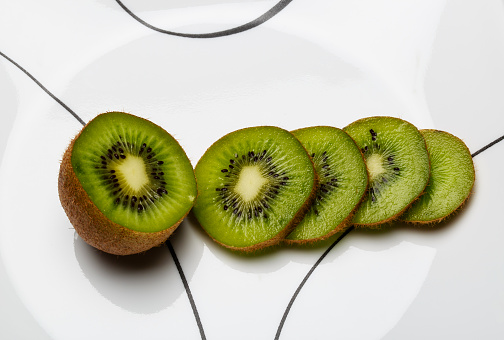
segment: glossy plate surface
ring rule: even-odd
[[[83,124],[101,112],[119,110],[147,118],[169,131],[182,145],[194,166],[209,145],[228,132],[248,126],[273,125],[291,130],[316,125],[343,127],[359,118],[380,114],[404,118],[419,127],[445,130],[463,139],[473,153],[504,135],[504,7],[502,1],[363,1],[297,0],[288,1],[202,0],[180,1],[100,0],[84,2],[21,0],[0,5],[0,212],[0,338],[67,339],[388,339],[498,339],[504,337],[504,231],[500,214],[503,205],[501,177],[504,142],[494,144],[474,157],[477,184],[465,210],[435,230],[426,231],[400,225],[378,232],[352,231],[330,249],[333,240],[313,249],[284,248],[254,257],[237,256],[211,242],[190,214],[169,244],[138,256],[122,258],[106,255],[88,246],[75,234],[59,202],[57,191],[58,168],[63,152]]]

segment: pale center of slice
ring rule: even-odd
[[[366,160],[366,162],[371,182],[378,177],[386,172],[386,170],[383,165],[383,162],[382,155],[378,154],[371,154]]]
[[[117,165],[116,170],[120,172],[124,177],[124,179],[131,189],[136,192],[140,191],[143,187],[149,183],[149,179],[146,170],[145,164],[142,158],[137,156],[129,155],[123,162]]]
[[[249,202],[253,200],[261,190],[264,184],[265,184],[269,181],[261,175],[259,167],[255,166],[244,166],[241,171],[236,185],[234,189],[236,193],[240,195],[244,202]]]

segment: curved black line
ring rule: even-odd
[[[316,262],[309,271],[299,285],[288,304],[285,311],[277,330],[274,340],[279,340],[281,332],[285,323],[287,317],[291,309],[293,304],[300,292],[303,287],[311,275],[321,262],[334,247],[338,243],[355,228],[352,226],[344,232],[336,241],[332,243]],[[500,142],[504,139],[504,135],[495,140],[485,146],[472,154],[472,159],[489,148]]]
[[[194,300],[184,273],[174,249],[169,241],[167,241],[166,244],[171,254],[176,266],[182,281],[190,302],[202,339],[202,340],[206,340],[205,334],[202,325]],[[62,106],[74,117],[84,126],[86,123],[72,110],[44,86],[33,76],[25,69],[13,60],[0,51],[0,55],[6,59],[14,65],[24,73],[31,79],[43,90],[57,102]]]
[[[320,257],[312,267],[301,282],[288,304],[285,311],[278,328],[276,335],[274,339],[277,340],[280,338],[280,335],[288,315],[295,300],[299,294],[301,290],[311,275],[318,266],[322,261],[335,246],[347,235],[353,230],[354,230],[354,226],[352,226],[347,229],[336,239]]]
[[[64,103],[52,93],[44,86],[33,76],[25,69],[22,67],[17,63],[6,55],[0,51],[0,55],[17,67],[20,70],[24,73],[30,78],[43,90],[63,107],[79,121],[82,125],[86,124],[79,116]]]
[[[193,34],[189,33],[183,33],[166,30],[159,28],[148,23],[136,15],[119,0],[115,1],[121,6],[123,10],[140,23],[149,28],[158,32],[165,34],[182,37],[191,38],[213,38],[231,35],[243,32],[251,29],[257,27],[273,17],[285,8],[293,0],[281,0],[269,10],[259,17],[247,23],[237,27],[217,32]]]
[[[184,286],[192,308],[200,333],[202,340],[206,340],[206,338],[199,314],[194,300],[186,278],[174,249],[169,239],[166,243],[167,247],[168,247],[176,266]]]
[[[504,140],[504,136],[501,136],[492,142],[483,147],[482,148],[475,152],[471,155],[473,158],[489,148],[498,143]]]

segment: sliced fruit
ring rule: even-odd
[[[430,168],[428,154],[424,139],[416,127],[401,119],[390,117],[370,117],[353,122],[344,129],[355,141],[363,153],[365,158],[370,180],[367,196],[353,217],[353,224],[363,226],[376,226],[399,217],[406,209],[423,191],[429,179]]]
[[[279,243],[303,217],[315,195],[317,180],[313,164],[306,151],[298,140],[288,131],[275,127],[252,127],[233,132],[221,138],[210,147],[201,158],[196,166],[195,171],[198,184],[198,197],[194,207],[194,213],[204,230],[217,242],[226,247],[237,250],[250,251]]]
[[[352,214],[365,194],[368,183],[368,176],[366,166],[360,150],[350,136],[342,130],[335,127],[319,126],[296,130],[292,132],[305,147],[314,162],[320,183],[315,200],[303,219],[287,237],[286,242],[299,244],[313,242],[324,239],[344,230],[351,223]]]
[[[451,134],[443,131],[430,130],[420,130],[425,139],[428,148],[431,167],[431,175],[424,194],[407,211],[400,219],[408,222],[425,223],[439,222],[451,214],[464,204],[470,194],[474,184],[475,178],[475,173],[474,166],[471,154],[464,142],[458,138]]]

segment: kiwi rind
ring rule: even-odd
[[[318,178],[313,163],[302,144],[288,131],[278,127],[268,126],[258,126],[237,130],[224,136],[211,145],[200,159],[195,168],[195,172],[198,184],[198,197],[194,206],[193,211],[202,228],[215,242],[231,250],[242,252],[254,252],[281,243],[298,222],[300,222],[314,199],[318,185]],[[268,202],[269,210],[267,219],[260,220],[257,226],[254,221],[249,224],[245,218],[237,217],[220,201],[220,188],[227,178],[227,170],[222,169],[228,161],[234,157],[245,157],[249,150],[258,153],[273,150],[280,153],[274,154],[272,162],[276,162],[278,155],[290,159],[285,161],[286,166],[297,174],[297,178],[289,178],[288,185],[284,187],[289,196],[278,195],[284,198]],[[278,214],[279,210],[286,214]]]
[[[178,220],[174,223],[165,227],[165,229],[153,232],[146,232],[133,230],[111,220],[97,207],[83,187],[75,171],[72,161],[72,153],[75,142],[90,124],[88,123],[71,142],[64,154],[60,167],[58,182],[59,197],[63,208],[78,235],[88,244],[107,253],[118,255],[128,255],[140,253],[148,250],[165,242],[176,229],[187,215],[192,207],[192,205],[180,213]],[[108,112],[100,115],[117,114],[133,116],[123,112]],[[142,118],[134,116],[135,118],[148,121]],[[194,187],[196,188],[195,178]],[[196,190],[193,195],[196,196]]]
[[[386,177],[377,176],[375,182],[370,171],[370,180],[368,194],[354,216],[353,224],[359,227],[377,227],[397,219],[423,192],[428,182],[430,171],[430,166],[426,144],[424,139],[417,128],[412,124],[399,118],[383,116],[377,116],[360,119],[343,128],[355,141],[364,153],[369,171],[371,164],[371,155],[378,155],[379,161],[384,163],[383,167],[387,170]]]
[[[465,143],[459,138],[447,132],[433,129],[424,129],[419,131],[426,140],[431,166],[431,175],[427,186],[423,195],[401,216],[401,220],[409,223],[426,225],[438,223],[449,217],[463,206],[471,194],[475,180],[475,169],[471,154]]]
[[[368,174],[362,153],[351,137],[345,132],[339,128],[327,126],[314,126],[291,131],[305,147],[314,162],[320,183],[315,200],[302,220],[286,238],[285,243],[300,245],[319,242],[345,230],[351,223],[354,212],[364,197],[368,184]]]

